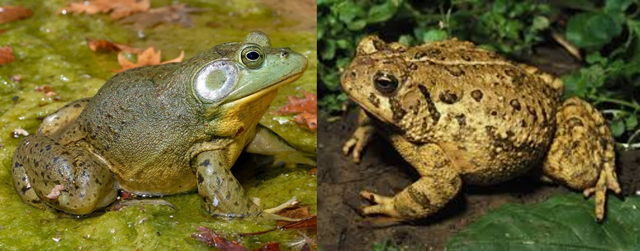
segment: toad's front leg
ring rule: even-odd
[[[399,137],[391,137],[391,140],[394,145],[402,154],[405,160],[414,166],[421,176],[418,180],[394,196],[390,197],[383,196],[367,191],[361,192],[361,196],[377,204],[361,208],[362,215],[369,215],[382,214],[397,220],[410,220],[422,218],[432,214],[438,211],[446,205],[446,203],[457,195],[461,187],[461,180],[454,165],[446,156],[439,146],[434,144],[416,145],[410,143]]]

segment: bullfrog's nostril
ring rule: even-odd
[[[288,57],[289,53],[285,51],[284,51],[282,52],[281,53],[281,57],[285,58]]]

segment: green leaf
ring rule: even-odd
[[[534,204],[518,204],[508,203],[482,217],[451,238],[447,245],[447,250],[543,250],[547,251],[564,250],[637,250],[640,245],[640,197],[629,197],[622,201],[616,197],[610,195],[607,202],[607,214],[603,223],[597,223],[595,219],[595,207],[592,199],[586,200],[579,194],[572,193],[555,196],[542,203]]]
[[[630,131],[635,129],[638,124],[638,118],[636,114],[635,113],[631,113],[625,120],[625,122],[626,130]]]
[[[428,42],[438,41],[446,39],[448,35],[446,31],[442,30],[432,29],[422,34],[421,39],[424,43],[430,43]]]
[[[386,21],[395,15],[397,11],[398,7],[402,2],[402,0],[388,0],[384,3],[379,5],[372,6],[368,14],[367,23],[376,23]]]
[[[573,16],[572,16],[567,25],[567,29],[565,34],[567,39],[579,48],[599,48],[608,43],[622,32],[622,23],[617,22],[616,20],[606,13],[579,13]]]
[[[614,120],[613,122],[612,120],[611,128],[612,134],[614,137],[618,137],[622,135],[625,131],[625,124],[623,120]]]

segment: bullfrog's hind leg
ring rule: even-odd
[[[76,119],[81,113],[89,102],[91,98],[85,98],[74,101],[62,107],[52,114],[44,118],[43,122],[41,124],[38,129],[38,133],[49,136],[53,136],[62,131]]]
[[[350,151],[352,154],[352,158],[354,163],[360,163],[361,159],[362,153],[367,144],[371,141],[375,132],[375,128],[372,124],[371,120],[366,114],[362,108],[358,108],[360,109],[358,116],[358,126],[356,130],[351,137],[343,146],[342,151],[344,155],[349,155]]]
[[[391,140],[395,147],[403,154],[403,158],[413,166],[414,166],[421,176],[418,180],[394,196],[388,197],[380,195],[367,191],[363,191],[359,194],[366,199],[376,204],[371,206],[366,206],[360,209],[361,214],[366,216],[370,215],[381,214],[399,220],[409,220],[422,218],[438,211],[445,206],[445,204],[457,195],[461,187],[461,180],[452,163],[438,146],[434,144],[414,145],[399,137],[392,136]]]
[[[24,202],[39,208],[46,208],[45,205],[64,212],[77,215],[84,215],[105,207],[112,203],[117,198],[117,191],[113,176],[106,164],[86,149],[78,146],[62,146],[45,135],[36,135],[25,138],[19,145],[15,153],[12,171],[14,187]]]
[[[609,129],[602,115],[589,104],[577,98],[569,98],[563,105],[556,116],[557,127],[553,141],[543,167],[545,175],[555,181],[571,188],[584,191],[585,196],[589,196],[595,193],[596,210],[596,216],[599,222],[603,219],[605,211],[606,193],[608,188],[618,194],[622,191],[618,183],[614,165],[615,157],[613,140]]]

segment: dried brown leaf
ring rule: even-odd
[[[58,12],[58,14],[76,13],[85,13],[91,15],[98,13],[110,13],[110,17],[115,20],[120,19],[138,12],[143,12],[149,10],[150,6],[150,0],[95,0],[93,1],[82,1],[73,3],[69,3],[66,7],[61,8]]]
[[[195,8],[187,7],[186,4],[178,4],[159,8],[150,9],[149,11],[132,15],[121,20],[120,23],[127,24],[132,24],[134,28],[139,30],[141,29],[153,27],[162,23],[168,23],[166,24],[175,23],[180,24],[185,27],[189,27],[193,26],[191,18],[188,13],[201,12],[207,9],[199,8]]]
[[[6,46],[0,47],[0,65],[8,64],[9,63],[13,61],[14,61],[15,58],[13,54],[12,53],[12,48],[8,45]]]
[[[304,127],[309,129],[312,131],[317,131],[317,95],[307,92],[303,90],[302,92],[305,98],[298,98],[291,96],[287,96],[289,104],[283,106],[278,110],[272,113],[279,115],[298,114],[294,116],[294,119],[298,125],[304,125]]]
[[[174,59],[163,62],[161,62],[161,53],[160,49],[156,54],[154,47],[150,47],[141,53],[138,53],[138,59],[135,63],[130,61],[126,59],[125,55],[121,51],[118,55],[118,61],[122,68],[122,69],[112,71],[118,72],[137,67],[141,66],[152,65],[156,65],[168,63],[181,62],[184,57],[184,51],[181,52],[180,56]]]
[[[32,11],[21,6],[0,6],[0,24],[6,23],[26,18],[30,17],[33,14]]]
[[[199,233],[195,233],[191,235],[191,237],[208,245],[216,248],[222,251],[248,251],[248,249],[237,242],[228,240],[222,237],[211,229],[206,227],[201,226],[196,229]]]
[[[134,48],[124,44],[114,43],[108,40],[102,39],[103,40],[99,40],[89,39],[87,37],[87,42],[90,49],[95,52],[98,51],[125,51],[131,53],[141,53],[144,51],[143,50],[136,48]]]

